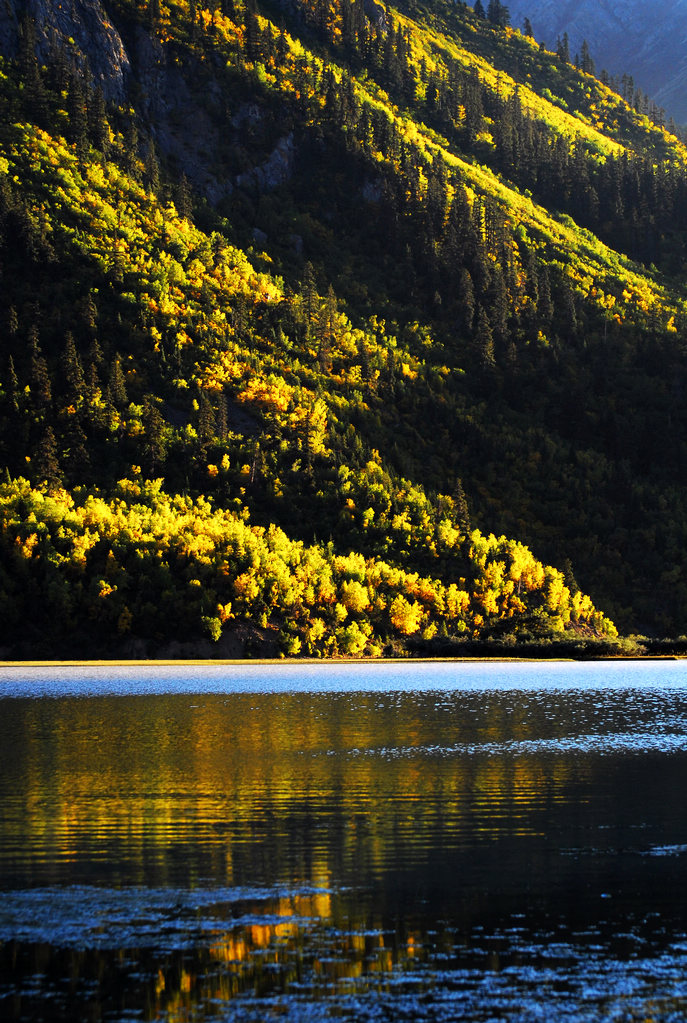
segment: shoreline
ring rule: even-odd
[[[72,659],[0,660],[0,669],[24,668],[133,667],[195,667],[289,666],[370,665],[464,663],[580,663],[597,661],[677,661],[687,659],[687,655],[669,654],[624,655],[623,654],[584,658],[569,657],[497,656],[487,657],[481,656],[406,658],[297,658],[205,659],[201,658],[157,659]]]

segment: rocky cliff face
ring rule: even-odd
[[[223,168],[223,147],[229,142],[238,147],[247,131],[256,133],[263,115],[257,108],[230,112],[231,97],[225,96],[217,83],[209,80],[201,97],[193,86],[195,69],[191,63],[183,69],[168,59],[166,44],[139,24],[120,25],[124,39],[108,14],[106,0],[0,0],[0,54],[15,56],[19,48],[21,25],[26,15],[35,20],[38,58],[45,64],[63,47],[72,52],[110,100],[121,101],[126,97],[128,81],[136,86],[128,94],[155,145],[213,204],[230,195],[236,184],[257,192],[269,191],[290,178],[296,154],[293,135],[271,140],[267,136],[263,152],[254,153],[255,163],[233,181]]]
[[[38,57],[46,63],[60,46],[75,51],[78,59],[87,67],[95,83],[101,86],[107,99],[122,99],[125,89],[125,81],[129,71],[129,60],[121,38],[100,0],[0,0],[0,51],[3,55],[14,56],[18,50],[20,25],[25,14],[35,19]]]
[[[679,122],[687,123],[687,0],[664,0],[660,5],[641,0],[522,0],[512,0],[508,5],[513,26],[521,29],[525,16],[530,19],[536,39],[545,43],[549,49],[555,49],[557,38],[568,32],[572,57],[579,50],[583,39],[587,40],[598,71],[605,67],[612,74],[630,73],[638,85]]]

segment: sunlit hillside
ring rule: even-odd
[[[510,27],[442,2],[389,9],[359,2],[253,5],[114,1],[107,8],[131,63],[125,104],[106,103],[67,38],[44,66],[34,56],[34,27],[25,21],[19,54],[1,65],[0,218],[4,307],[0,441],[4,466],[1,586],[6,654],[180,653],[352,655],[467,650],[477,642],[527,649],[557,640],[574,648],[615,641],[616,630],[678,637],[687,611],[682,569],[687,510],[680,480],[685,461],[684,364],[687,152],[681,142],[594,78]]]

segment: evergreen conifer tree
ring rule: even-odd
[[[108,155],[110,146],[109,139],[109,128],[105,100],[102,88],[98,86],[91,93],[88,104],[88,127],[90,139],[94,147],[106,156]]]
[[[471,528],[471,522],[468,504],[461,478],[457,478],[453,496],[455,511],[455,520],[460,529],[462,535],[466,537],[470,534]]]
[[[7,392],[7,397],[10,413],[12,415],[17,415],[20,409],[19,402],[19,384],[15,369],[14,361],[11,354],[8,360],[7,381],[8,379]]]
[[[20,72],[23,80],[29,115],[38,123],[42,125],[47,121],[47,101],[45,87],[36,55],[36,29],[34,19],[27,13],[22,20],[20,27],[19,54],[19,62]]]
[[[52,426],[48,425],[44,430],[36,451],[32,474],[36,483],[47,485],[49,489],[54,489],[60,486],[62,481],[62,473],[59,462],[57,442]]]
[[[120,356],[116,355],[112,363],[106,394],[107,399],[113,407],[120,411],[124,409],[128,403],[128,399],[124,374],[122,369]]]
[[[570,59],[569,40],[567,32],[565,31],[561,40],[560,36],[557,40],[557,45],[556,52],[559,59],[567,63],[570,63]]]
[[[586,73],[593,75],[595,74],[595,67],[593,59],[591,57],[588,44],[585,38],[582,43],[581,50],[581,70]]]
[[[76,403],[80,401],[85,392],[86,386],[82,363],[76,349],[73,334],[68,332],[65,339],[65,347],[62,357],[62,368],[66,383],[66,394],[69,402]]]
[[[52,389],[50,376],[46,360],[43,356],[38,339],[38,333],[37,328],[33,327],[29,334],[30,368],[30,382],[32,403],[37,411],[46,409],[50,406],[52,399]]]
[[[478,308],[477,315],[475,337],[475,347],[482,366],[485,368],[492,368],[496,365],[493,335],[490,322],[484,307],[480,305]]]
[[[154,476],[160,469],[164,461],[166,453],[166,447],[164,435],[164,420],[153,395],[147,394],[144,399],[142,415],[142,423],[144,428],[143,463],[144,469],[149,476]]]

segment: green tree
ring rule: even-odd
[[[109,127],[105,100],[102,88],[98,86],[91,93],[88,104],[88,127],[90,139],[94,147],[106,156],[109,154],[110,144]]]
[[[35,21],[30,15],[26,14],[21,21],[19,36],[19,66],[25,89],[26,99],[29,114],[36,122],[42,125],[46,123],[48,111],[46,91],[36,54],[37,43]]]
[[[216,429],[215,415],[206,390],[201,388],[198,401],[198,436],[203,452],[215,438]]]
[[[68,91],[69,133],[70,141],[74,144],[78,157],[83,161],[87,155],[89,130],[87,95],[86,88],[81,74],[75,69],[70,77]]]
[[[455,508],[455,518],[463,537],[467,537],[470,533],[471,529],[471,522],[468,504],[461,478],[457,478],[453,496]]]
[[[37,328],[33,327],[29,333],[30,369],[30,382],[32,402],[36,411],[45,411],[52,403],[52,386],[48,367],[39,344]]]
[[[595,65],[593,60],[591,57],[588,44],[585,38],[582,43],[581,50],[581,67],[582,71],[591,75],[595,75]]]
[[[569,40],[567,32],[564,32],[562,39],[559,37],[557,41],[556,53],[560,60],[570,64],[570,59]]]
[[[458,291],[459,301],[459,326],[463,332],[470,334],[473,328],[475,308],[475,298],[473,284],[471,276],[467,268],[463,267],[460,272]]]
[[[477,316],[475,336],[475,346],[481,365],[485,368],[492,368],[496,365],[493,334],[488,316],[483,306],[479,304],[477,312]]]
[[[73,334],[68,332],[65,339],[65,346],[62,356],[62,369],[66,385],[65,392],[68,403],[78,406],[81,402],[86,390],[86,383],[82,364],[75,345]]]
[[[62,473],[59,462],[57,443],[53,429],[49,424],[45,429],[39,442],[34,461],[33,477],[37,483],[45,485],[50,489],[54,489],[60,486],[62,482]]]
[[[142,422],[144,429],[145,439],[143,447],[143,467],[147,474],[152,477],[158,473],[165,460],[166,454],[165,422],[156,401],[152,395],[146,394],[144,401],[142,415]]]
[[[510,16],[508,8],[498,0],[489,0],[487,11],[487,18],[491,23],[500,28],[504,28],[508,26],[510,22]]]
[[[8,359],[7,378],[7,399],[11,415],[15,415],[19,413],[19,384],[15,369],[14,361],[11,354]]]
[[[112,406],[119,411],[123,411],[128,403],[128,398],[125,378],[121,363],[120,355],[116,355],[112,362],[111,366],[109,379],[106,391],[106,397]]]

